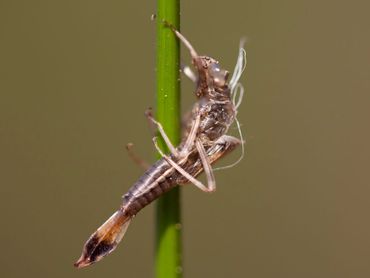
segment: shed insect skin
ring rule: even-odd
[[[179,184],[185,184],[190,182],[173,168],[169,164],[163,157],[152,165],[129,190],[123,197],[123,203],[119,209],[102,225],[90,237],[86,242],[83,248],[82,255],[74,265],[78,268],[86,267],[100,260],[107,255],[114,251],[126,231],[131,220],[140,210],[153,201]],[[224,135],[217,140],[214,144],[206,148],[207,154],[212,165],[214,163],[236,148],[241,143],[239,139],[230,136]],[[189,154],[187,158],[179,161],[171,154],[171,158],[184,168],[192,177],[197,177],[203,170],[203,165],[195,149],[193,149]]]
[[[79,268],[85,267],[99,261],[114,250],[123,237],[133,217],[143,208],[179,184],[185,184],[191,182],[205,192],[211,192],[215,190],[215,182],[211,165],[239,146],[243,144],[242,140],[231,136],[225,135],[236,116],[235,104],[231,99],[231,89],[227,83],[228,72],[222,69],[216,60],[207,56],[199,56],[186,38],[169,24],[165,22],[190,51],[193,64],[197,72],[197,84],[195,94],[198,99],[192,110],[192,118],[188,121],[182,141],[178,147],[174,147],[166,135],[160,123],[156,122],[149,111],[146,116],[156,125],[171,152],[171,155],[164,155],[156,144],[155,137],[153,141],[156,147],[163,157],[146,170],[139,180],[133,185],[123,197],[123,202],[119,209],[102,225],[92,234],[83,247],[82,255],[74,265]],[[195,179],[204,170],[208,181],[208,187]]]

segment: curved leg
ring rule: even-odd
[[[190,131],[186,140],[183,146],[180,151],[181,155],[185,155],[191,150],[194,145],[194,144],[198,130],[200,123],[200,115],[198,112],[199,109],[196,107],[195,109],[196,117],[191,127]]]
[[[167,146],[171,153],[175,155],[176,156],[180,155],[179,154],[175,147],[172,144],[170,140],[166,134],[164,130],[162,125],[153,118],[152,114],[151,109],[147,109],[145,113],[146,117],[154,124],[157,126],[158,130],[159,131]]]
[[[192,183],[203,191],[206,192],[211,192],[204,184],[192,176],[187,172],[179,165],[175,162],[169,157],[164,154],[159,147],[156,140],[158,138],[154,137],[153,140],[153,142],[157,150],[164,159],[177,171]]]
[[[199,139],[197,139],[195,143],[196,145],[197,150],[199,154],[207,180],[207,184],[208,192],[212,192],[216,190],[216,184],[214,174],[212,169],[211,164],[209,160],[206,152],[203,145]]]
[[[175,34],[186,47],[190,52],[191,55],[193,59],[195,59],[199,56],[194,48],[186,38],[170,23],[164,20],[163,19],[163,23],[167,26],[172,29],[172,30]]]

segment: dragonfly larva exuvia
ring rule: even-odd
[[[170,154],[165,156],[156,144],[156,138],[153,138],[154,145],[162,158],[149,167],[140,178],[128,191],[123,197],[123,203],[116,212],[90,236],[83,248],[82,255],[74,265],[79,268],[90,265],[100,260],[114,250],[124,235],[133,217],[143,208],[177,185],[192,183],[203,191],[208,192],[215,191],[216,185],[213,170],[211,165],[240,145],[244,154],[244,143],[236,116],[243,94],[243,86],[238,82],[246,64],[246,56],[241,43],[237,61],[233,75],[228,82],[228,72],[220,67],[219,61],[207,56],[199,56],[187,39],[179,32],[169,24],[164,23],[169,26],[190,52],[196,75],[188,68],[184,69],[185,74],[196,83],[195,93],[197,100],[191,112],[191,117],[187,120],[182,140],[179,146],[173,146],[159,122],[155,120],[149,111],[147,115],[148,119],[155,124],[168,147]],[[226,134],[229,128],[235,120],[239,129],[240,139]],[[205,172],[207,183],[206,186],[196,178],[201,172]]]

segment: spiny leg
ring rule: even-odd
[[[204,171],[206,175],[207,181],[208,192],[212,192],[216,190],[216,184],[215,179],[212,168],[205,149],[203,145],[199,139],[196,139],[195,144],[196,144],[196,148],[199,154],[202,164]]]
[[[170,151],[170,152],[176,156],[180,155],[179,154],[175,147],[172,144],[170,140],[166,134],[164,130],[162,125],[153,118],[152,114],[152,110],[150,108],[146,110],[145,114],[150,121],[157,126],[158,129],[167,146]]]
[[[210,192],[210,190],[201,182],[192,176],[187,172],[179,165],[175,162],[169,157],[162,152],[157,143],[157,139],[155,136],[153,139],[153,142],[157,150],[164,159],[166,159],[166,161],[182,175],[192,183],[203,191],[208,192]]]

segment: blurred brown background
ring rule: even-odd
[[[199,52],[218,58],[227,69],[233,70],[240,36],[247,36],[248,67],[243,77],[247,95],[240,109],[239,115],[247,141],[247,156],[238,166],[217,173],[218,191],[210,196],[190,186],[183,189],[184,246],[185,277],[369,277],[370,226],[369,221],[369,115],[370,67],[369,4],[364,1],[231,1],[226,2],[204,1],[182,1],[182,30]],[[154,156],[149,130],[143,113],[146,108],[155,104],[155,27],[149,18],[155,11],[155,1],[0,1],[0,184],[1,247],[0,260],[0,277],[153,277],[153,204],[141,212],[132,224],[123,243],[112,255],[93,267],[81,270],[74,269],[72,264],[79,255],[84,241],[119,205],[121,196],[142,172],[127,156],[124,149],[125,143],[134,142],[138,153],[152,161]],[[191,82],[183,80],[184,111],[194,100]],[[226,164],[237,157],[236,153],[222,164]],[[189,62],[188,53],[183,52],[184,61]]]

